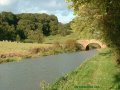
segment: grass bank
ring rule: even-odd
[[[100,53],[94,57],[89,60],[88,60],[81,65],[81,66],[71,73],[65,76],[60,78],[58,81],[48,88],[45,90],[120,90],[120,70],[117,66],[115,61],[112,55],[112,53],[110,49],[108,49],[100,51]]]
[[[31,52],[36,48],[40,48],[44,49],[45,48],[49,48],[53,46],[50,44],[45,44],[31,43],[24,43],[12,42],[4,41],[0,41],[0,63],[3,63],[15,61],[19,61],[23,59],[23,58],[27,58],[41,55],[36,51],[37,52]]]
[[[2,42],[1,40],[0,45],[0,63],[4,63],[8,62],[17,61],[23,60],[23,58],[28,58],[40,56],[44,56],[51,55],[68,52],[73,52],[77,51],[81,49],[81,47],[79,47],[75,40],[68,40],[63,44],[58,43],[60,42],[54,42],[54,44],[46,44],[30,43],[25,43],[9,42],[6,41]]]
[[[52,43],[56,42],[65,43],[67,40],[72,39],[76,40],[79,39],[79,34],[77,33],[72,33],[69,35],[64,36],[58,35],[51,36],[53,35],[49,36],[48,36],[44,38],[44,42],[42,43]]]

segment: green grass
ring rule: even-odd
[[[64,36],[58,35],[51,36],[53,35],[49,36],[48,36],[44,38],[44,42],[42,43],[53,43],[58,42],[63,43],[70,39],[78,40],[81,39],[94,39],[98,38],[101,39],[99,37],[95,36],[94,36],[90,33],[86,31],[82,31],[84,32],[73,32],[69,35]]]
[[[31,43],[21,43],[13,42],[3,41],[5,42],[1,41],[0,42],[0,54],[7,53],[26,53],[30,50],[29,49],[37,47],[41,47],[45,48],[43,47],[47,48],[51,46],[50,44],[45,44]]]
[[[0,63],[3,63],[15,61],[19,61],[23,59],[23,58],[27,58],[31,57],[42,56],[42,55],[43,54],[39,55],[39,53],[34,53],[36,54],[32,53],[31,55],[31,50],[35,48],[42,48],[42,49],[46,48],[46,49],[54,46],[50,44],[45,44],[31,43],[22,43],[12,42],[4,41],[0,41]]]
[[[44,43],[53,43],[58,42],[63,43],[68,40],[71,39],[75,39],[73,40],[79,39],[79,34],[75,33],[71,33],[70,35],[65,36],[57,35],[45,37],[43,44]]]
[[[100,53],[94,57],[84,62],[81,66],[71,73],[66,75],[67,76],[62,77],[55,83],[46,90],[120,90],[120,70],[117,66],[115,61],[112,55],[112,52],[108,49],[107,49],[103,51],[100,51]],[[97,88],[84,88],[81,86],[97,86]]]
[[[3,63],[15,61],[19,61],[24,59],[22,58],[28,58],[42,56],[54,55],[56,54],[68,52],[74,52],[82,49],[79,48],[78,47],[74,41],[72,42],[71,40],[69,44],[69,42],[64,44],[57,43],[51,44],[46,44],[30,43],[24,43],[10,42],[6,42],[8,41],[2,42],[1,40],[0,45],[0,64]]]

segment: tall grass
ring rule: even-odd
[[[4,41],[0,41],[0,63],[14,61],[18,60],[16,59],[19,58],[24,58],[31,57],[35,54],[33,54],[34,52],[33,50],[31,54],[31,51],[32,49],[37,48],[49,48],[53,46],[54,45],[49,44],[45,44],[31,43],[22,43],[16,42]],[[13,60],[10,59],[11,57],[12,59]],[[16,57],[18,58],[13,58]]]
[[[75,40],[67,40],[65,44],[61,44],[58,42],[54,42],[54,44],[45,44],[31,43],[27,43],[11,42],[6,41],[2,42],[1,40],[0,45],[0,63],[14,61],[16,61],[16,58],[13,57],[15,57],[22,58],[20,59],[25,58],[40,56],[44,56],[57,54],[65,52],[73,52],[78,50],[76,46],[76,44]],[[8,58],[12,58],[12,60],[10,59]]]
[[[31,43],[23,43],[13,42],[3,41],[5,42],[1,41],[0,42],[0,54],[3,53],[1,54],[6,53],[14,52],[12,53],[17,52],[24,53],[28,52],[29,49],[36,47],[45,47],[46,48],[52,46],[51,44],[45,44]]]

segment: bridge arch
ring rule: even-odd
[[[91,39],[89,40],[86,39],[82,40],[77,40],[77,43],[81,44],[84,48],[85,51],[87,47],[87,46],[92,43],[98,44],[101,48],[107,48],[105,47],[107,46],[100,41],[95,39]]]
[[[97,43],[90,43],[86,46],[85,50],[96,49],[97,48],[98,49],[102,47]]]

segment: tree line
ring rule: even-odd
[[[117,59],[118,64],[120,64],[120,1],[118,0],[66,0],[71,3],[70,6],[74,11],[77,15],[77,16],[81,17],[81,13],[82,14],[82,18],[81,21],[85,26],[87,25],[92,28],[90,31],[94,31],[94,28],[95,28],[100,31],[102,31],[99,33],[103,34],[101,36],[109,47],[112,48],[113,53],[114,55],[112,56],[116,56],[116,61]],[[85,24],[83,21],[87,20]],[[80,27],[83,29],[84,31],[84,27]],[[73,26],[76,27],[76,24]],[[84,12],[81,12],[82,11]]]
[[[42,42],[43,37],[46,37],[50,35],[54,35],[59,34],[63,36],[64,36],[70,33],[70,23],[64,24],[59,22],[57,17],[54,15],[49,15],[44,13],[40,14],[36,13],[34,14],[30,13],[14,14],[11,12],[1,12],[0,15],[0,40],[4,40],[19,41],[29,40],[34,42],[34,41],[38,42]]]

